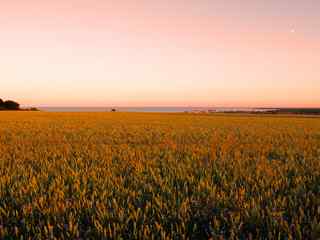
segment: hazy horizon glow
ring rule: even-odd
[[[89,0],[50,1],[46,0],[10,0],[0,4],[0,77],[1,85],[0,98],[16,100],[26,106],[180,106],[269,107],[320,107],[320,1],[312,0],[303,1],[299,0],[268,1],[252,0],[245,1],[189,0],[158,1],[154,0],[121,0],[117,1]]]

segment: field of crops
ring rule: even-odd
[[[53,113],[31,112],[0,112],[0,239],[211,239],[320,239],[320,118],[225,115],[122,113]]]

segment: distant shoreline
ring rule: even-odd
[[[250,114],[254,113],[269,114],[291,114],[314,115],[320,115],[320,108],[228,108],[220,107],[216,108],[196,107],[41,107],[37,108],[41,111],[50,112],[110,112],[114,109],[118,112],[132,112],[169,113],[246,113]]]

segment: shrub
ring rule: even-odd
[[[2,99],[0,97],[0,110],[5,110],[4,103]]]
[[[3,107],[8,110],[19,110],[20,108],[20,104],[16,102],[9,100],[8,100],[3,103]]]

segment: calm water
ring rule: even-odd
[[[119,112],[154,112],[173,113],[197,111],[203,111],[212,110],[224,112],[222,111],[251,111],[255,109],[249,108],[215,108],[193,107],[117,107],[114,108]],[[39,107],[40,110],[50,112],[110,112],[112,108],[108,107],[55,107]]]

